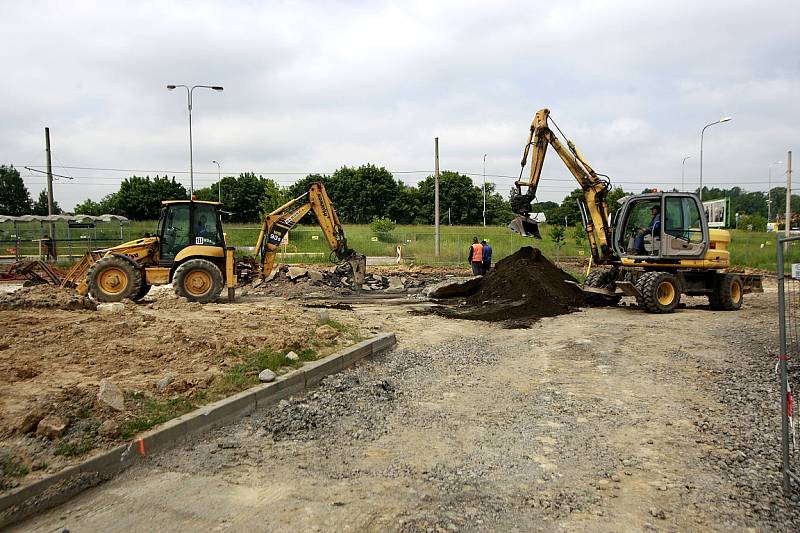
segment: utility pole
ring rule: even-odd
[[[790,149],[787,156],[786,187],[786,201],[785,224],[785,235],[787,238],[790,234],[791,222],[791,177],[792,153]]]
[[[486,160],[487,154],[484,154],[483,159],[483,226],[486,227],[486,169]]]
[[[50,138],[49,127],[45,127],[46,158],[47,170],[47,188],[48,210],[48,216],[53,215],[53,180],[51,155]],[[54,230],[55,228],[53,221],[49,223],[50,231],[49,236],[51,240],[55,240]]]
[[[439,149],[438,136],[435,139],[435,257],[440,257],[440,183],[439,160]]]

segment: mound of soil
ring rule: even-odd
[[[440,308],[436,313],[455,318],[492,321],[517,321],[527,323],[542,317],[554,316],[568,313],[583,305],[584,301],[582,291],[566,281],[577,281],[571,276],[557,267],[542,255],[539,249],[524,246],[514,254],[499,261],[494,269],[484,276],[476,291],[466,298],[466,304],[456,309]]]
[[[81,296],[71,289],[64,289],[51,285],[37,285],[30,287],[22,288],[12,293],[0,296],[0,309],[52,308],[67,310],[76,310],[83,309],[96,310],[96,304],[87,296]]]

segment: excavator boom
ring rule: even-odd
[[[528,217],[531,209],[531,204],[535,199],[548,146],[552,146],[582,189],[583,196],[580,206],[583,222],[595,263],[611,260],[613,256],[611,244],[611,230],[608,223],[608,210],[606,197],[610,188],[610,181],[598,175],[583,157],[571,141],[567,140],[567,148],[562,144],[554,132],[550,129],[548,121],[550,113],[548,109],[541,109],[535,115],[530,127],[529,137],[525,147],[521,163],[520,179],[515,182],[516,190],[511,199],[512,210],[519,215],[508,227],[524,235],[529,235],[540,238],[537,223]],[[529,156],[531,156],[530,173],[527,179],[522,178]]]

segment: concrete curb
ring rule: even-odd
[[[168,449],[189,437],[236,420],[260,408],[274,404],[285,398],[318,384],[325,376],[339,372],[365,357],[387,350],[396,344],[395,333],[386,333],[361,342],[329,356],[306,364],[302,367],[279,377],[276,381],[256,386],[224,399],[208,405],[162,424],[157,428],[138,435],[128,444],[119,446],[0,497],[0,530],[29,516],[63,503],[86,489],[105,481],[149,455]]]

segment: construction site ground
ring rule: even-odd
[[[710,312],[704,299],[691,298],[671,315],[649,315],[631,306],[584,310],[542,319],[523,329],[507,329],[503,324],[420,314],[429,304],[377,300],[328,309],[332,319],[362,331],[393,331],[398,335],[397,349],[325,379],[319,387],[149,459],[61,506],[17,526],[19,531],[231,530],[292,531],[797,531],[800,526],[800,506],[781,492],[778,382],[773,372],[776,355],[776,290],[773,281],[763,294],[748,295],[742,311]],[[178,327],[189,338],[197,331],[243,344],[260,335],[303,335],[307,324],[315,325],[315,311],[274,296],[253,296],[237,304],[170,310],[146,325],[144,318],[157,310],[145,308],[117,317],[79,323],[82,340],[67,325],[86,311],[14,312],[13,319],[32,323],[27,334],[33,338],[57,329],[66,336],[46,352],[61,359],[38,369],[40,374],[75,375],[80,360],[92,361],[90,382],[115,365],[143,369],[141,351],[126,351],[133,328],[152,337],[152,349],[181,374],[216,366],[197,345],[175,355],[173,347],[161,349],[168,332],[154,333],[153,327]],[[162,375],[153,370],[142,387]],[[57,322],[46,327],[40,321],[48,315]],[[249,329],[251,319],[270,327]],[[229,334],[222,325],[234,323]]]

